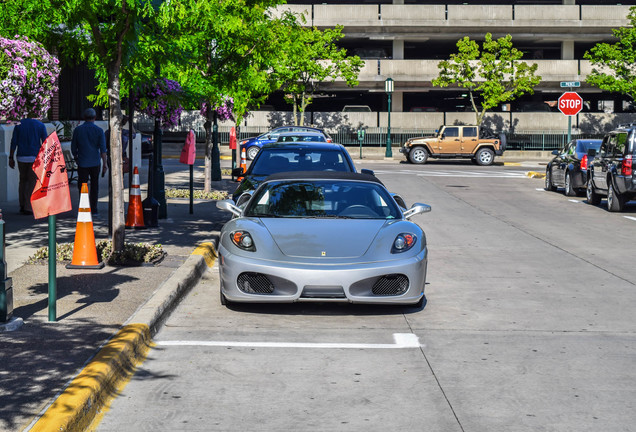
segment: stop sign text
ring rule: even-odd
[[[574,92],[564,92],[558,100],[558,108],[564,115],[571,116],[578,114],[581,110],[583,106],[583,101],[581,97],[578,93]]]

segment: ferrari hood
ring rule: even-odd
[[[286,218],[274,219],[260,219],[271,235],[283,254],[291,257],[332,258],[352,258],[362,256],[368,249],[379,231],[385,224],[387,220],[333,219],[290,219]]]

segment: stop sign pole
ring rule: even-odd
[[[558,102],[558,107],[561,112],[568,117],[568,133],[567,142],[570,142],[571,138],[571,120],[572,116],[576,115],[582,110],[583,102],[581,97],[577,92],[569,91],[564,93],[559,97]]]

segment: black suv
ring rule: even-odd
[[[607,196],[608,210],[614,212],[619,212],[623,210],[626,203],[630,200],[636,198],[636,176],[633,169],[633,162],[636,157],[636,125],[630,125],[625,127],[620,127],[605,136],[598,153],[591,149],[588,154],[595,157],[589,166],[587,190],[587,199],[588,203],[596,205],[600,203],[602,196]]]

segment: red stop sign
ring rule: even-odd
[[[558,108],[564,115],[569,116],[573,116],[579,113],[583,106],[583,101],[581,97],[578,93],[574,92],[565,92],[559,97],[558,102]]]

